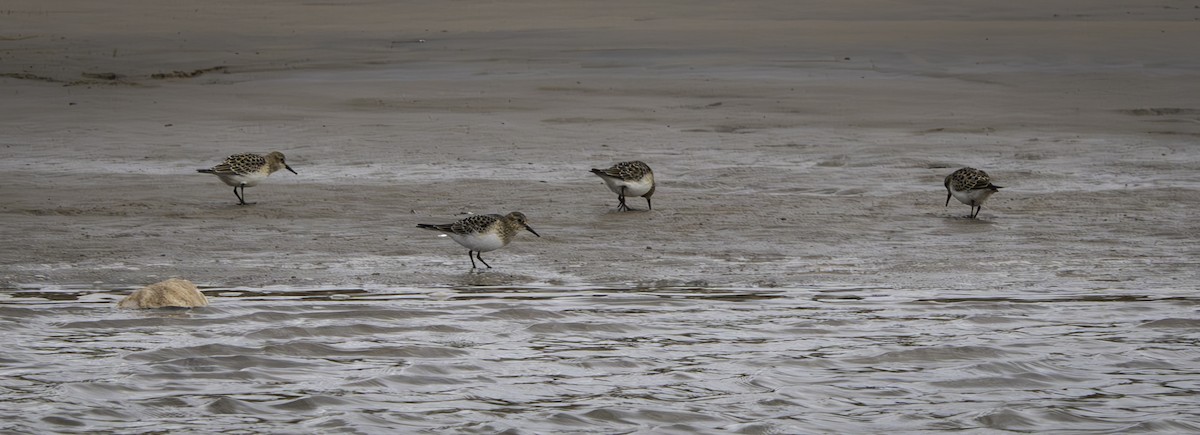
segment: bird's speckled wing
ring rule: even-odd
[[[260,155],[252,153],[244,153],[230,156],[221,163],[212,168],[213,173],[220,175],[246,175],[258,171],[267,163],[266,158]]]
[[[964,168],[955,172],[949,177],[948,182],[955,190],[960,191],[986,189],[991,187],[990,176],[984,171],[971,168]]]
[[[482,232],[497,221],[503,218],[501,215],[489,214],[487,215],[476,215],[468,217],[450,225],[450,231],[457,234],[468,234]]]
[[[629,162],[620,162],[607,169],[593,169],[593,173],[629,181],[642,179],[646,174],[651,172],[649,166],[642,162],[638,161],[631,161]]]

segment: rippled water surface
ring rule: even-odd
[[[117,311],[113,302],[130,290],[83,287],[11,288],[0,293],[0,403],[0,432],[110,432],[565,433],[792,433],[956,430],[1179,432],[1200,430],[1200,366],[1198,300],[1191,292],[1016,294],[914,293],[894,288],[534,288],[206,289],[214,304],[198,310]]]

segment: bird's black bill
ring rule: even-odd
[[[285,164],[286,165],[284,165],[286,169],[294,174],[298,174],[297,175],[299,174],[295,171],[289,166]]]
[[[524,226],[528,231],[532,233],[536,236],[540,237],[540,235],[529,226],[528,225],[524,225]]]

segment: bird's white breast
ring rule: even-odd
[[[609,189],[615,193],[620,194],[623,186],[625,189],[624,195],[628,197],[639,197],[648,192],[652,188],[652,184],[649,180],[649,177],[645,177],[639,180],[628,181],[610,177],[602,177]]]
[[[473,251],[485,252],[495,250],[505,246],[504,240],[500,237],[499,233],[492,232],[490,233],[474,233],[465,235],[453,234],[448,234],[451,238],[461,245]]]
[[[225,174],[219,175],[219,178],[228,185],[233,186],[243,185],[249,187],[255,186],[267,176],[256,172],[254,173],[244,175],[236,174]]]
[[[960,191],[951,189],[952,196],[964,204],[973,206],[982,204],[993,192],[991,189],[979,189]]]

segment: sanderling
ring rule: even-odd
[[[648,209],[652,209],[651,198],[656,186],[651,168],[643,162],[639,161],[619,162],[608,169],[592,169],[591,172],[601,177],[604,182],[613,192],[618,194],[619,203],[618,210],[623,211],[631,210],[626,203],[626,197],[644,197],[647,202]]]
[[[472,269],[476,269],[475,258],[479,259],[488,269],[492,267],[481,258],[480,253],[499,249],[509,244],[516,234],[523,228],[539,237],[541,236],[528,225],[526,216],[520,212],[512,212],[504,216],[496,214],[480,215],[474,215],[450,224],[418,224],[417,227],[442,232],[461,245],[469,249],[468,254],[472,264]]]
[[[970,218],[976,218],[981,210],[983,202],[992,194],[1002,187],[993,185],[988,174],[984,171],[968,167],[964,167],[945,177],[944,185],[948,191],[946,205],[947,207],[952,197],[967,205],[971,206]]]
[[[285,163],[285,158],[282,153],[275,151],[265,155],[250,153],[242,153],[229,156],[221,163],[209,169],[198,169],[197,172],[215,174],[226,184],[234,187],[234,192],[239,200],[239,205],[253,204],[244,201],[244,188],[255,186],[271,174],[281,169],[286,169],[296,175],[296,172]],[[242,193],[237,192],[240,186]]]

